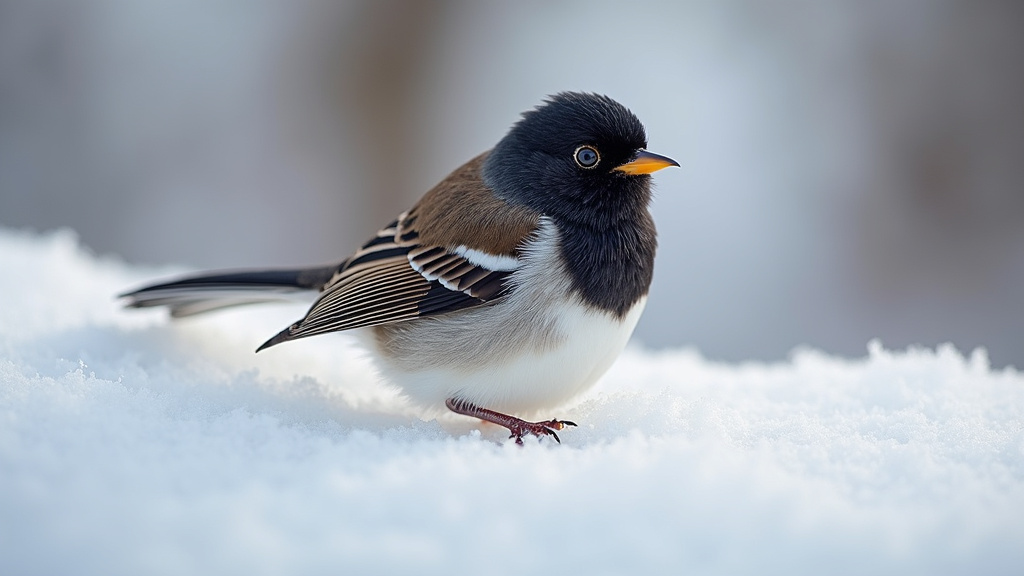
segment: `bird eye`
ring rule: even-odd
[[[581,146],[576,149],[574,157],[577,164],[581,167],[587,169],[595,167],[598,163],[600,159],[599,154],[595,148],[588,146]]]

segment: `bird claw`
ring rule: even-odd
[[[467,416],[479,418],[485,421],[507,428],[511,433],[509,438],[515,440],[516,444],[523,445],[523,437],[528,434],[539,437],[544,436],[552,436],[557,443],[561,442],[556,432],[570,426],[577,426],[575,422],[555,419],[537,422],[529,422],[510,415],[479,407],[467,401],[454,398],[450,398],[445,401],[445,405],[454,412]]]
[[[510,428],[511,432],[510,439],[515,439],[516,444],[523,445],[523,435],[530,434],[538,437],[545,436],[551,436],[557,443],[561,442],[555,430],[561,430],[569,426],[578,426],[574,422],[552,419],[552,420],[537,422],[530,422],[522,421],[511,427]]]

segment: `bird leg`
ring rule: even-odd
[[[577,426],[574,422],[568,421],[552,420],[537,422],[529,422],[516,417],[479,407],[467,401],[450,398],[446,400],[446,406],[452,411],[467,416],[473,417],[505,427],[511,431],[510,438],[514,438],[517,444],[523,445],[522,437],[527,434],[538,436],[548,435],[553,437],[557,442],[561,442],[555,430],[561,430],[568,426]]]

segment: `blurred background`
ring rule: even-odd
[[[0,226],[23,229],[73,228],[91,249],[136,263],[219,267],[312,264],[339,260],[458,165],[494,144],[522,112],[558,90],[605,92],[631,108],[647,126],[651,150],[676,158],[683,168],[658,172],[653,212],[661,233],[655,284],[636,338],[647,347],[693,346],[710,358],[731,361],[780,359],[801,344],[848,356],[861,356],[872,337],[891,348],[950,341],[965,350],[984,345],[996,367],[1024,362],[1024,3],[993,1],[818,2],[809,0],[614,2],[177,0],[173,2],[0,0]]]

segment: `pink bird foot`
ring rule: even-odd
[[[577,426],[574,422],[555,419],[537,422],[529,422],[513,416],[478,407],[466,401],[454,399],[448,399],[445,404],[451,411],[464,415],[473,417],[502,426],[510,430],[511,434],[508,438],[514,438],[518,445],[523,445],[522,439],[525,435],[544,436],[551,436],[559,443],[561,442],[555,430],[562,430],[568,426]]]

